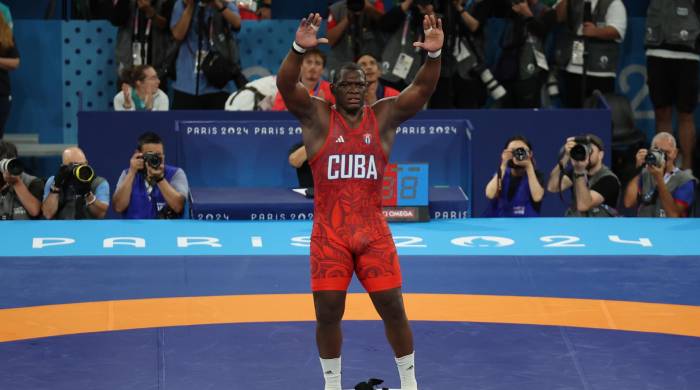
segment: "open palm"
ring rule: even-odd
[[[295,41],[297,44],[305,49],[309,49],[328,42],[327,38],[317,38],[317,33],[320,27],[322,20],[321,15],[317,13],[315,14],[311,14],[306,18],[302,19],[300,25],[295,34]]]
[[[414,47],[420,47],[429,52],[434,52],[442,48],[444,40],[444,34],[442,28],[442,23],[441,19],[437,18],[433,15],[425,15],[423,22],[423,25],[425,38],[423,42],[414,42]]]

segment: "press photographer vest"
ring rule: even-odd
[[[123,215],[126,219],[158,219],[158,214],[162,208],[167,207],[167,203],[158,186],[154,185],[149,196],[145,181],[145,176],[139,171],[135,176],[130,197],[129,205]],[[169,183],[179,168],[165,165],[164,177]],[[157,208],[160,203],[161,209]]]
[[[68,186],[59,193],[58,209],[54,217],[57,220],[71,220],[94,219],[91,213],[89,212],[85,197],[77,195],[72,186]],[[105,179],[98,176],[92,181],[90,189],[93,194],[95,194],[98,187]]]
[[[389,82],[394,83],[404,82],[409,83],[413,81],[423,61],[423,57],[422,50],[413,46],[413,42],[418,41],[420,37],[411,21],[415,15],[409,11],[403,24],[387,41],[381,56],[383,72],[381,78]],[[410,61],[410,65],[403,71],[401,71],[402,65],[408,63],[405,61]]]
[[[647,11],[645,45],[648,48],[661,48],[670,50],[700,53],[696,44],[698,36],[700,35],[700,21],[695,11],[695,0],[651,0]]]
[[[539,217],[539,213],[534,208],[532,203],[529,182],[527,176],[523,176],[518,186],[512,199],[508,200],[508,195],[510,184],[512,177],[511,172],[511,168],[506,168],[502,180],[500,193],[495,199],[491,200],[490,212],[488,217]]]
[[[558,65],[562,68],[566,68],[571,62],[574,46],[576,42],[584,43],[584,37],[577,34],[579,27],[583,24],[584,8],[584,0],[569,0],[567,11],[567,21],[565,30],[561,34],[557,45],[556,56]],[[585,67],[587,72],[616,72],[620,53],[620,45],[613,40],[606,40],[587,38],[585,42],[587,53],[587,57],[585,60]],[[607,13],[610,6],[614,0],[599,0],[596,6],[592,11],[592,22],[597,26],[604,26]]]
[[[168,48],[176,45],[168,27],[162,29],[158,28],[152,20],[143,17],[137,21],[137,17],[144,15],[138,9],[137,0],[120,0],[114,5],[109,17],[110,22],[119,28],[116,39],[115,56],[119,70],[133,66],[135,54],[142,64],[149,64],[153,66],[162,77]],[[159,15],[165,15],[167,11],[167,0],[152,0],[152,5]],[[136,46],[143,51],[139,53],[132,52]],[[145,56],[145,60],[141,56]]]
[[[570,217],[615,217],[618,215],[617,210],[603,203],[596,207],[584,212],[578,211],[575,207],[575,194],[572,198],[574,204],[566,210],[565,216]],[[619,180],[609,168],[604,165],[597,173],[590,177],[588,184],[589,189],[593,187],[600,180],[605,177],[611,176],[615,178],[619,186]],[[572,185],[572,195],[574,192],[574,188]]]
[[[31,218],[17,196],[13,188],[10,186],[6,193],[2,194],[0,192],[0,219],[23,220],[27,220]],[[30,184],[38,178],[25,173],[21,173],[20,178],[26,187],[29,188]]]
[[[639,200],[638,217],[666,217],[659,197],[655,179],[645,169],[641,175],[641,195]],[[666,184],[668,191],[672,194],[676,189],[690,181],[697,181],[689,170],[678,170],[671,176]],[[650,198],[645,201],[644,197]]]

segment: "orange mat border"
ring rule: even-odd
[[[106,301],[27,307],[0,310],[0,342],[4,342],[63,335],[147,328],[232,323],[314,321],[314,315],[311,294],[269,294],[262,295],[213,296]],[[531,297],[443,294],[405,294],[404,298],[410,321],[476,322],[564,326],[667,334],[700,337],[700,307],[680,305],[604,300]],[[349,294],[344,320],[379,320],[366,293]]]

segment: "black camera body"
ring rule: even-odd
[[[580,136],[574,138],[575,145],[570,150],[569,154],[572,160],[577,161],[586,161],[589,157],[592,150],[591,145],[591,140],[586,136]]]
[[[161,165],[163,160],[161,156],[158,154],[151,152],[147,152],[143,154],[141,158],[145,161],[143,162],[151,167],[151,168],[156,169]]]
[[[651,148],[645,157],[645,164],[648,166],[655,166],[661,168],[665,165],[666,159],[665,153],[661,150],[657,148]]]
[[[529,157],[529,153],[525,148],[519,147],[521,148],[517,148],[512,152],[513,156],[516,161],[524,161],[528,159]]]

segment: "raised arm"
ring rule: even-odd
[[[424,107],[434,91],[440,76],[441,62],[440,54],[444,39],[441,20],[432,15],[426,15],[423,22],[425,37],[424,42],[415,42],[413,46],[422,48],[428,52],[427,59],[418,72],[412,83],[394,100],[383,100],[376,103],[376,112],[386,112],[386,123],[391,130],[413,116]]]
[[[314,47],[322,43],[329,43],[326,38],[317,38],[316,35],[322,20],[320,14],[312,14],[302,20],[298,29],[295,35],[295,40],[291,50],[285,58],[279,69],[276,83],[279,92],[283,98],[288,110],[299,119],[303,126],[310,123],[314,116],[314,111],[317,99],[312,98],[300,80],[301,65],[303,61],[303,55],[305,51]]]

